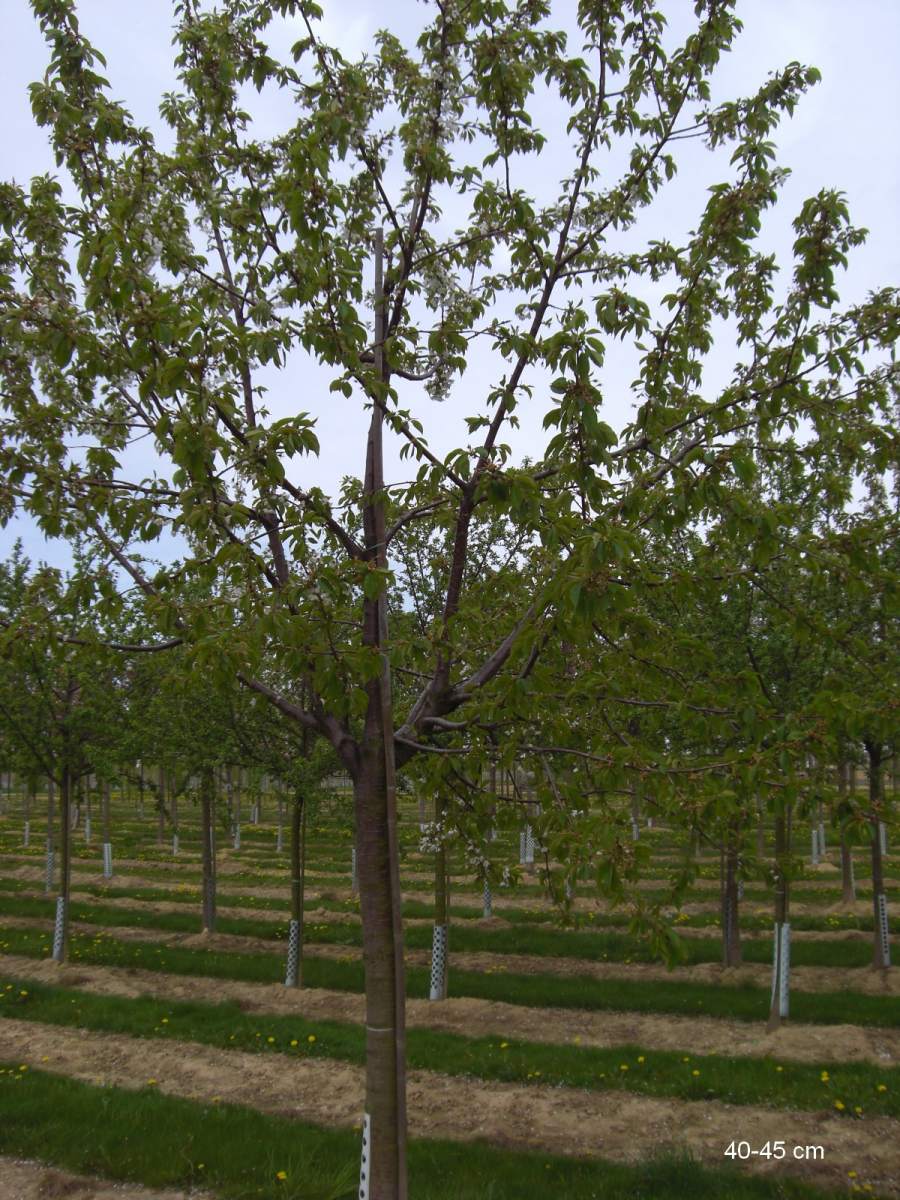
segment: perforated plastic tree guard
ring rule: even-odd
[[[486,919],[492,916],[492,892],[490,882],[485,878],[483,885],[483,915]]]
[[[103,845],[103,874],[104,878],[109,878],[113,875],[112,858],[112,844],[106,841]]]
[[[300,920],[292,919],[289,923],[289,928],[285,985],[289,987],[296,987],[298,982],[298,969],[300,945]]]
[[[431,964],[430,999],[434,1001],[446,998],[447,988],[447,925],[434,925]]]
[[[365,1112],[363,1122],[360,1168],[360,1176],[358,1196],[360,1200],[369,1200],[370,1190],[369,1186],[370,1180],[371,1132],[371,1122],[369,1114]]]
[[[878,920],[878,927],[877,934],[880,943],[882,964],[887,968],[891,962],[887,903],[885,893],[879,893],[877,900]]]
[[[66,900],[61,896],[57,898],[54,933],[54,940],[52,956],[55,961],[61,962],[63,958],[63,953],[64,933],[66,910]]]

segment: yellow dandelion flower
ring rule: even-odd
[[[276,1178],[280,1181],[285,1181],[287,1178],[287,1174],[285,1170],[281,1170],[276,1173]]]
[[[834,1105],[835,1109],[839,1111],[844,1111],[845,1107],[844,1103],[840,1100],[835,1100]]]
[[[310,1034],[307,1039],[308,1043],[311,1044],[316,1042],[316,1035]]]

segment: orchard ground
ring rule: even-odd
[[[794,878],[791,1019],[768,1033],[772,899],[763,882],[747,881],[742,906],[743,966],[721,967],[718,858],[710,856],[676,919],[687,952],[684,964],[667,971],[585,879],[577,888],[574,923],[564,927],[540,888],[539,866],[524,869],[519,886],[493,890],[493,916],[483,916],[482,882],[451,852],[449,1000],[428,1001],[434,860],[421,852],[416,805],[405,800],[402,827],[407,956],[411,1195],[418,1197],[608,1197],[900,1195],[900,988],[891,974],[872,971],[872,917],[864,847],[855,851],[857,901],[843,904],[835,848]],[[269,799],[257,824],[242,826],[240,850],[224,824],[219,831],[217,931],[201,935],[199,834],[195,807],[183,803],[178,856],[157,839],[156,817],[114,795],[114,876],[103,878],[101,843],[85,841],[84,818],[74,834],[70,963],[51,963],[54,897],[44,891],[44,828],[33,819],[25,848],[21,811],[8,801],[0,828],[0,1197],[106,1196],[340,1197],[353,1195],[363,1091],[363,983],[358,902],[350,887],[352,833],[335,817],[321,816],[307,831],[304,988],[283,986],[289,891],[288,854],[276,852],[275,806]],[[641,828],[654,853],[642,890],[661,889],[681,847],[673,831]],[[509,828],[492,844],[498,861],[519,862],[519,831]],[[900,893],[900,861],[885,859],[892,919]]]

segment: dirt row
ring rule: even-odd
[[[77,1175],[36,1162],[18,1160],[0,1155],[0,1200],[189,1200],[212,1200],[208,1193],[180,1191],[149,1189],[133,1184],[127,1184]]]
[[[799,1113],[712,1102],[643,1097],[619,1091],[593,1092],[569,1088],[498,1083],[413,1070],[407,1079],[411,1136],[464,1140],[483,1139],[509,1148],[630,1162],[641,1161],[667,1147],[687,1150],[709,1165],[722,1165],[724,1148],[738,1135],[755,1146],[776,1138],[793,1145],[823,1145],[824,1160],[813,1162],[751,1160],[747,1168],[754,1173],[782,1176],[790,1171],[816,1185],[842,1186],[850,1170],[856,1171],[883,1196],[900,1197],[899,1122],[888,1119],[850,1120],[829,1112]],[[164,1093],[207,1103],[233,1103],[329,1126],[358,1127],[364,1103],[363,1068],[328,1059],[283,1060],[280,1056],[228,1051],[182,1042],[166,1043],[7,1019],[0,1023],[0,1059],[61,1074],[90,1083],[131,1088],[154,1086]]]
[[[72,900],[88,903],[104,903],[126,910],[158,914],[186,913],[191,911],[191,905],[184,901],[143,900],[136,897],[116,897],[105,899],[75,886],[70,892]],[[858,941],[871,942],[872,935],[862,930],[792,930],[792,941],[830,941],[835,942]],[[281,914],[257,907],[228,905],[221,908],[220,913],[223,917],[247,919],[267,923],[273,926],[283,925],[288,915],[287,911]],[[353,911],[339,911],[321,907],[304,911],[308,924],[361,924],[360,913]],[[515,924],[498,915],[488,918],[467,918],[460,923],[463,928],[482,928],[496,931],[514,928]],[[718,927],[710,925],[702,927],[678,926],[679,936],[689,939],[707,938],[718,936]],[[606,924],[601,918],[581,928],[578,932],[625,932],[623,927]],[[408,917],[404,919],[404,926],[429,926],[434,922],[428,917]],[[47,899],[43,891],[29,890],[16,893],[22,897],[33,899]],[[743,931],[744,938],[761,937],[767,934],[753,931]],[[200,913],[200,899],[198,895],[195,909]]]
[[[788,1023],[770,1034],[763,1024],[704,1017],[526,1007],[509,1003],[468,998],[453,998],[437,1003],[415,999],[406,1001],[409,1027],[432,1029],[472,1037],[491,1037],[562,1045],[571,1044],[599,1047],[635,1046],[645,1050],[674,1051],[740,1057],[771,1057],[783,1060],[818,1064],[865,1061],[884,1068],[900,1065],[900,1030],[850,1025],[823,1026]],[[315,988],[289,989],[282,985],[180,976],[138,969],[67,964],[0,954],[0,972],[9,977],[81,990],[92,994],[133,999],[147,995],[164,1001],[233,1002],[244,1012],[354,1023],[363,1022],[365,1009],[363,995]]]
[[[98,871],[79,869],[73,865],[73,886],[105,886],[152,889],[164,886],[161,882],[136,873],[118,874],[110,881]],[[849,905],[840,902],[825,906],[801,902],[792,903],[791,910],[798,915],[840,915],[871,916],[872,905],[870,900],[858,900]],[[551,905],[545,898],[519,895],[513,891],[495,892],[494,905],[501,920],[504,910],[551,911]],[[329,888],[308,887],[306,891],[307,899],[350,900],[353,895],[349,887]],[[261,898],[284,900],[287,906],[289,895],[289,883],[252,886],[253,894]],[[594,913],[601,914],[612,911],[613,906],[602,900],[578,897],[572,905],[574,911],[581,914]],[[33,865],[24,865],[5,872],[7,878],[43,882],[43,868]],[[697,902],[685,903],[680,910],[689,915],[718,914],[718,902]],[[757,902],[746,902],[741,910],[750,915],[771,917],[771,905]],[[404,890],[404,900],[425,903],[433,903],[433,892]],[[217,890],[220,896],[246,897],[251,884],[231,888],[219,886]],[[179,887],[196,892],[199,905],[199,886],[192,884]],[[254,909],[250,910],[255,917],[266,910]],[[458,898],[470,899],[474,906],[477,896]],[[822,931],[830,934],[856,931]],[[802,936],[803,931],[793,931],[792,936]],[[889,904],[889,916],[895,906]],[[691,932],[682,928],[681,933]]]
[[[451,955],[451,989],[453,969],[491,974],[534,974],[583,979],[586,983],[615,979],[650,983],[664,980],[712,985],[769,987],[772,969],[766,964],[748,964],[728,969],[715,962],[668,968],[659,964],[607,962],[549,956],[459,951]],[[791,969],[791,986],[793,991],[816,992],[851,991],[871,995],[889,996],[900,995],[900,983],[895,972],[883,973],[867,968],[800,966]],[[270,940],[231,934],[196,934],[120,927],[110,934],[118,940],[205,949],[283,955],[285,949]],[[359,947],[322,944],[306,947],[306,957],[353,962],[362,955]],[[0,926],[42,929],[50,936],[50,923],[46,920],[8,916],[0,919]],[[411,966],[430,966],[430,951],[417,949],[406,951],[406,963]],[[97,936],[106,932],[100,926],[72,921],[72,931]]]
[[[242,852],[222,848],[217,857],[217,872],[221,875],[247,874],[250,869],[261,880],[281,880],[285,878],[287,859],[282,870],[267,870],[241,859]],[[833,863],[823,863],[816,867],[806,867],[815,877],[795,881],[795,886],[808,890],[832,889],[840,884],[840,871]],[[200,860],[184,856],[180,861],[152,861],[154,870],[170,872],[183,871],[186,865],[197,870]],[[350,876],[349,861],[346,871],[317,870],[312,864],[309,868],[310,874],[326,880],[345,881]],[[433,880],[433,871],[413,871],[403,867],[403,880],[431,884]],[[695,880],[692,886],[695,890],[719,892],[720,883],[717,879],[704,878]],[[149,861],[142,859],[123,859],[115,858],[116,869],[146,868]],[[663,878],[651,878],[638,881],[636,890],[655,890],[666,883]],[[0,857],[0,861],[35,864],[39,862],[34,856],[7,854]],[[474,875],[458,875],[451,878],[451,891],[455,885],[475,886],[477,881]],[[897,882],[888,879],[888,891],[894,890]],[[87,860],[74,858],[73,869]],[[530,874],[526,869],[524,878],[527,883]],[[98,862],[101,856],[98,842]],[[867,886],[867,881],[860,881]]]

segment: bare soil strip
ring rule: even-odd
[[[670,968],[655,963],[599,962],[585,959],[484,952],[457,952],[452,955],[451,968],[493,974],[535,974],[583,978],[586,984],[593,980],[622,979],[650,982],[663,980],[714,985],[768,987],[771,980],[771,968],[766,964],[748,964],[728,969],[715,962]],[[151,929],[118,927],[111,931],[90,923],[72,922],[72,930],[86,935],[108,934],[122,941],[134,941],[219,950],[282,955],[284,951],[270,940],[231,934],[188,934]],[[869,995],[900,996],[900,979],[897,972],[882,973],[869,968],[798,966],[791,969],[791,986],[794,991],[813,992],[852,991]],[[361,957],[360,947],[322,944],[306,947],[306,956],[350,962]],[[44,929],[50,935],[51,921],[37,918],[1,916],[0,926]],[[430,966],[430,951],[414,949],[406,951],[406,963],[411,966]]]
[[[222,876],[253,873],[259,882],[283,880],[287,869],[287,858],[280,870],[268,870],[238,857],[239,852],[223,849],[217,858],[217,872]],[[817,877],[795,880],[795,886],[807,890],[833,889],[840,884],[840,870],[832,863],[805,868]],[[155,870],[174,872],[182,871],[186,865],[196,869],[200,860],[183,857],[179,860],[116,859],[117,869],[145,869],[149,864]],[[310,870],[330,887],[332,878],[338,886],[344,886],[350,875],[349,860],[346,871]],[[403,881],[415,881],[430,885],[433,880],[433,872],[403,869]],[[636,885],[637,890],[656,890],[666,885],[665,876],[658,875],[654,878],[640,880]],[[40,866],[35,857],[8,854],[0,857],[0,862]],[[701,878],[694,881],[693,888],[697,890],[718,892],[720,885],[717,879]],[[454,875],[451,880],[451,891],[455,883],[474,887],[477,879],[472,875]],[[525,870],[523,874],[523,883],[537,881],[537,872]],[[88,866],[87,860],[77,857],[73,862],[73,871]],[[890,892],[896,888],[896,881],[889,879],[887,883]],[[4,872],[15,878],[16,868]],[[868,886],[869,881],[862,880],[860,886]],[[532,898],[544,903],[540,898]]]
[[[31,1161],[21,1161],[0,1155],[0,1200],[189,1200],[210,1200],[209,1194],[196,1191],[149,1190],[140,1186],[75,1175],[60,1169]]]
[[[527,1007],[470,998],[451,998],[438,1004],[412,998],[406,1002],[409,1027],[434,1029],[465,1036],[600,1047],[631,1045],[642,1049],[725,1055],[731,1057],[773,1057],[781,1060],[811,1063],[867,1062],[887,1068],[900,1064],[900,1030],[849,1025],[821,1026],[789,1023],[769,1034],[763,1024],[713,1018]],[[244,1012],[356,1023],[364,1021],[364,998],[360,995],[323,989],[288,989],[281,985],[182,977],[138,969],[65,964],[0,954],[0,973],[97,994],[130,998],[153,996],[165,1001],[235,1002]]]
[[[191,911],[190,904],[180,901],[146,901],[136,897],[117,897],[105,899],[75,887],[71,892],[72,899],[90,903],[105,903],[117,908],[162,914],[171,913],[183,913]],[[792,941],[832,941],[836,942],[857,941],[871,942],[872,934],[858,930],[792,930]],[[224,906],[222,916],[248,919],[275,925],[284,924],[288,916],[288,900],[285,896],[285,911],[282,915],[271,910],[245,906]],[[361,924],[360,914],[353,911],[336,911],[322,907],[305,911],[308,924]],[[485,919],[465,919],[464,928],[479,927],[494,930],[509,929],[514,925],[499,915]],[[678,928],[679,935],[687,939],[706,938],[718,935],[717,926],[685,927]],[[573,932],[625,932],[622,927],[605,924],[602,918]],[[408,917],[403,919],[406,926],[432,925],[431,917]],[[16,894],[25,898],[46,899],[45,892],[28,890]],[[744,931],[744,937],[762,936]],[[198,895],[196,903],[198,915],[200,910],[200,899]]]
[[[852,1120],[829,1113],[795,1113],[748,1106],[642,1097],[621,1092],[591,1093],[577,1089],[493,1083],[414,1070],[409,1077],[409,1109],[412,1135],[465,1140],[483,1139],[502,1146],[585,1157],[598,1156],[621,1161],[638,1161],[664,1147],[687,1148],[702,1161],[721,1166],[725,1147],[737,1137],[757,1147],[777,1138],[792,1146],[824,1146],[823,1162],[752,1160],[745,1166],[755,1173],[777,1175],[793,1172],[818,1185],[843,1186],[851,1169],[875,1186],[880,1195],[900,1198],[900,1123],[889,1119]],[[159,1043],[127,1037],[6,1020],[0,1023],[0,1058],[90,1082],[130,1088],[153,1085],[165,1093],[204,1102],[230,1102],[330,1126],[356,1126],[365,1100],[363,1069],[328,1059],[301,1059],[286,1065],[281,1056],[230,1052],[183,1042]]]

